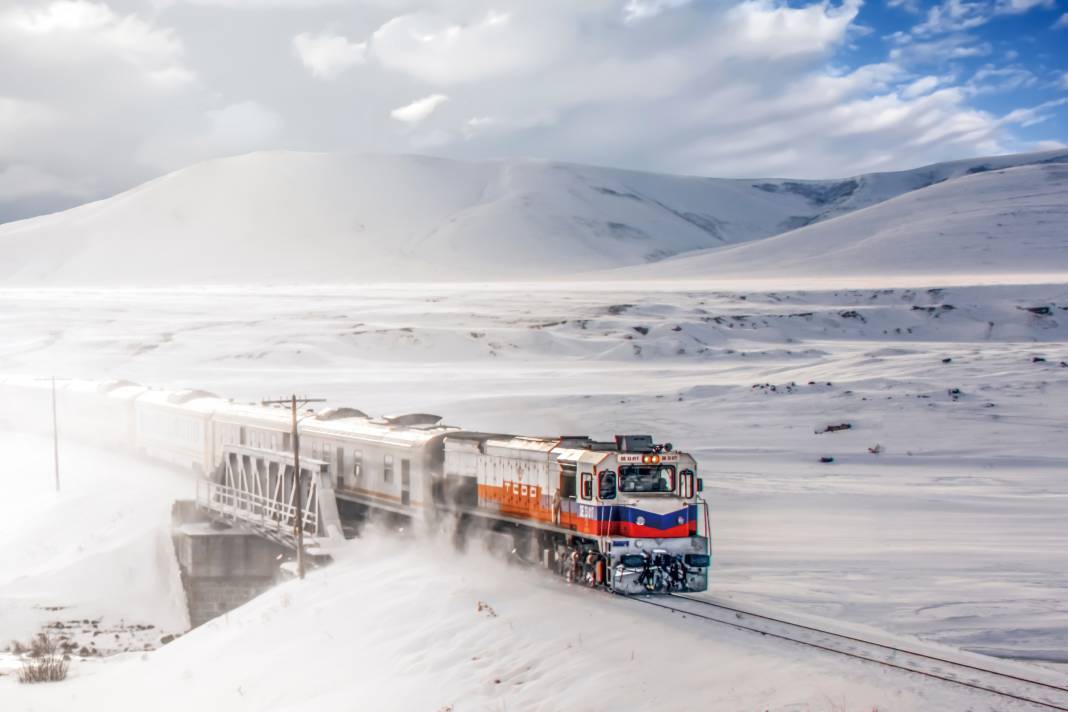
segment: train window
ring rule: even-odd
[[[675,490],[675,470],[672,465],[620,465],[619,470],[619,490],[628,493],[669,493]]]
[[[688,469],[684,469],[679,474],[679,493],[682,498],[690,498],[694,496],[694,474],[692,470]]]
[[[616,496],[617,487],[616,474],[611,471],[602,471],[599,475],[599,498],[603,500],[610,499],[614,499]]]
[[[287,432],[282,434],[282,449],[287,451],[292,448],[291,441],[291,434]]]
[[[246,445],[246,429],[242,426],[239,430],[239,445]]]
[[[354,477],[358,479],[362,473],[362,451],[353,451],[353,457],[352,472]]]
[[[581,495],[583,499],[588,500],[593,499],[593,476],[589,473],[582,473],[581,478]]]
[[[385,455],[384,459],[383,478],[383,482],[393,482],[393,455]]]

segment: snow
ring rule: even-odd
[[[708,597],[884,634],[1057,668],[1068,665],[1068,492],[1064,405],[1068,395],[1068,290],[1063,151],[956,163],[844,181],[716,181],[533,162],[467,164],[416,158],[258,154],[196,166],[105,202],[0,228],[0,241],[13,248],[0,280],[0,380],[58,374],[61,405],[80,388],[65,379],[128,379],[154,386],[203,389],[245,402],[295,391],[372,413],[439,412],[451,426],[531,435],[649,433],[697,456],[712,511],[713,560]],[[1012,709],[1000,701],[724,629],[702,627],[617,598],[587,592],[473,551],[461,556],[431,537],[371,535],[351,542],[337,564],[290,583],[154,652],[75,663],[70,682],[31,689],[0,676],[0,698],[18,710],[227,708],[285,712],[324,706],[382,709],[549,709],[687,705],[713,709],[850,710]],[[161,632],[185,627],[174,563],[165,539],[171,501],[193,494],[188,475],[63,440],[64,491],[52,493],[48,438],[48,410],[23,411],[0,445],[19,465],[2,476],[9,489],[0,507],[0,640],[28,636],[42,624],[65,616],[152,624]],[[631,240],[604,228],[610,222],[639,228],[651,237]],[[637,267],[648,259],[723,243],[728,245]],[[820,222],[783,233],[797,215]],[[849,430],[816,434],[845,421]]]
[[[15,709],[37,712],[72,709],[186,710],[191,707],[261,712],[353,707],[384,710],[627,709],[637,701],[748,709],[948,709],[958,707],[966,695],[955,689],[724,628],[710,628],[617,598],[567,585],[538,571],[511,567],[475,548],[462,556],[441,540],[404,539],[393,533],[375,530],[349,543],[332,566],[312,572],[305,581],[291,581],[153,652],[74,663],[69,681],[46,686],[23,686],[0,676],[0,696]],[[124,550],[110,557],[127,565],[147,563],[145,553]],[[116,471],[132,463],[111,459],[112,470],[95,472],[97,484],[111,483]],[[90,516],[112,507],[99,500],[82,510]],[[79,587],[65,588],[67,601],[83,596]],[[33,454],[39,442],[18,449]],[[123,526],[129,535],[139,534],[137,526]]]
[[[763,240],[689,254],[654,265],[620,272],[642,278],[705,279],[739,277],[788,279],[802,276],[806,279],[847,275],[852,279],[868,279],[869,283],[901,286],[903,278],[938,278],[944,275],[993,276],[1004,282],[1025,275],[1040,275],[1040,280],[1063,279],[1068,275],[1068,244],[1065,240],[1065,227],[1068,223],[1068,163],[1048,163],[978,173],[917,190],[864,209]]]
[[[0,638],[5,647],[10,640],[27,640],[45,624],[54,621],[97,619],[102,627],[151,623],[166,632],[179,633],[189,626],[169,533],[170,501],[190,495],[191,479],[154,464],[132,462],[127,458],[64,440],[61,463],[61,491],[55,492],[51,440],[36,434],[7,431],[0,431],[0,448],[5,454],[4,496],[0,500]],[[94,640],[88,639],[102,650],[115,649],[112,640]]]
[[[853,211],[970,171],[1065,161],[1064,150],[940,164],[910,171],[827,181],[735,180],[660,175],[569,164],[533,161],[470,163],[412,156],[371,156],[270,152],[211,161],[186,168],[114,197],[57,214],[0,226],[5,258],[0,267],[0,284],[54,285],[303,284],[357,284],[430,280],[481,281],[548,278],[640,264],[683,253],[766,238],[797,226]]]

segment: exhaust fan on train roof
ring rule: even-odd
[[[109,393],[121,388],[132,387],[140,387],[140,385],[132,381],[121,379],[117,380],[111,380],[100,383],[97,387],[97,392],[103,394]]]
[[[205,398],[217,398],[216,394],[201,390],[186,390],[170,394],[166,398],[167,402],[172,404],[179,405],[184,404],[196,399]]]
[[[439,424],[443,416],[425,413],[411,413],[409,414],[387,415],[383,416],[382,420],[389,425],[397,427],[408,427],[431,426]]]
[[[613,451],[618,449],[617,443],[610,441],[596,441],[585,435],[564,435],[560,436],[558,446],[563,448],[588,450],[595,451]]]
[[[351,418],[370,419],[370,416],[358,409],[349,407],[337,407],[323,410],[316,415],[316,419],[323,421],[331,421]]]
[[[617,447],[621,452],[629,452],[652,453],[656,449],[651,435],[616,435],[615,439]]]

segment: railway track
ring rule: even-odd
[[[666,596],[634,597],[630,600],[677,613],[848,657],[969,688],[1040,709],[1068,712],[1068,685],[1042,681],[1021,675],[994,670],[974,664],[886,644],[733,607],[725,604],[676,594]]]

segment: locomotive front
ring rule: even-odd
[[[611,588],[616,592],[630,594],[650,592],[701,591],[706,589],[710,560],[706,510],[703,530],[699,531],[702,489],[694,458],[688,454],[673,451],[670,444],[654,444],[649,436],[618,436],[616,451],[607,453],[596,469],[598,519],[605,523],[600,527],[599,546],[608,562]]]

